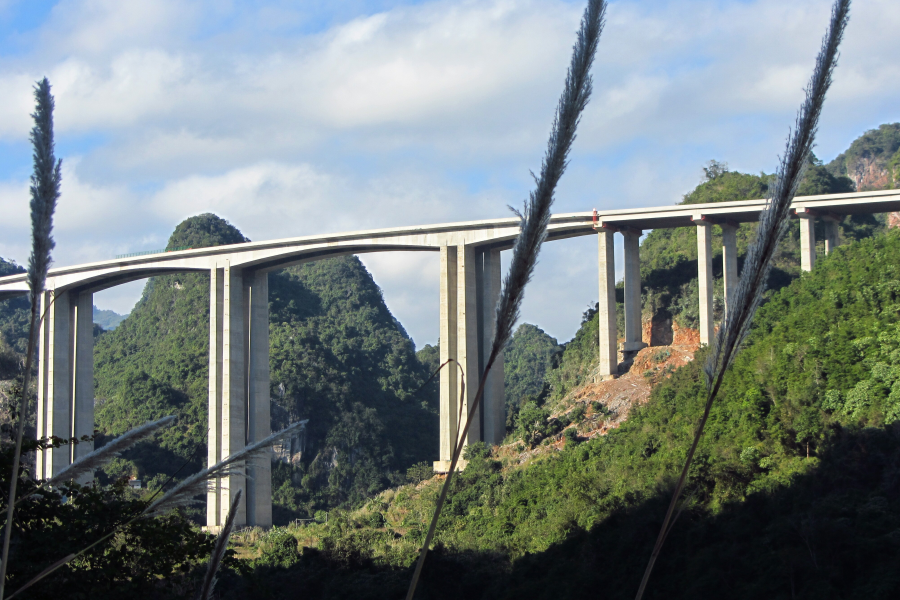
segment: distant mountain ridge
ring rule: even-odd
[[[93,307],[93,321],[107,331],[114,330],[129,314],[122,315],[107,309],[99,309],[95,304]]]

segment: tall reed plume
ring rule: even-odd
[[[28,405],[27,401],[30,378],[35,351],[40,301],[51,261],[51,253],[56,244],[52,238],[53,216],[60,193],[61,171],[61,160],[56,160],[53,132],[53,118],[54,100],[49,82],[46,77],[36,84],[34,92],[37,107],[32,115],[34,122],[30,137],[33,147],[33,172],[30,189],[31,198],[32,246],[27,275],[31,305],[28,343],[19,406],[14,455],[8,500],[6,524],[4,531],[2,551],[0,555],[0,600],[4,597],[6,574],[14,512],[22,443]]]
[[[474,399],[470,404],[468,417],[462,431],[458,435],[448,474],[443,484],[427,534],[419,556],[406,598],[412,600],[430,544],[456,468],[471,423],[483,396],[485,380],[497,357],[511,338],[513,327],[519,317],[525,287],[533,275],[541,246],[547,235],[555,189],[566,168],[580,118],[592,92],[591,68],[603,28],[606,8],[605,0],[589,0],[583,16],[565,82],[564,90],[559,100],[539,177],[535,177],[536,185],[526,202],[522,214],[514,210],[521,220],[521,230],[516,239],[510,265],[496,310],[496,326],[491,350]]]
[[[790,206],[802,178],[812,150],[822,108],[838,59],[838,51],[849,17],[850,0],[837,0],[833,6],[829,25],[816,60],[815,68],[805,92],[805,99],[798,113],[793,131],[788,137],[785,152],[779,162],[773,193],[761,215],[754,243],[749,247],[738,286],[704,368],[707,390],[706,404],[637,594],[637,600],[642,598],[653,567],[671,527],[672,518],[686,482],[689,469],[726,371],[733,361],[749,331],[753,317],[761,302],[773,258],[780,242],[790,226]]]
[[[233,529],[235,518],[242,494],[242,490],[238,490],[235,495],[223,526],[217,537],[207,570],[202,583],[200,592],[198,596],[198,600],[211,600],[213,591],[217,580],[216,576],[227,549],[229,539]]]

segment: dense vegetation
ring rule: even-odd
[[[432,457],[437,443],[435,386],[420,390],[427,376],[425,367],[416,359],[412,343],[385,306],[378,287],[356,257],[346,257],[293,267],[270,275],[270,342],[274,426],[309,417],[305,446],[290,465],[275,465],[274,476],[276,518],[284,520],[360,499],[404,479],[399,474],[415,463]],[[149,279],[141,300],[119,327],[98,337],[95,348],[96,420],[100,432],[107,437],[164,414],[179,414],[179,424],[166,430],[158,444],[147,444],[118,460],[106,471],[112,475],[135,475],[155,486],[189,460],[191,470],[197,470],[205,459],[207,422],[209,282],[204,274],[177,274]],[[199,247],[244,242],[245,238],[233,226],[213,215],[200,215],[179,224],[169,241],[169,247]]]
[[[30,314],[28,297],[23,296],[7,300],[0,301],[0,380],[12,378],[17,371],[19,363],[27,348],[28,334],[28,326]],[[0,256],[0,277],[21,273],[25,270],[14,262],[5,260]]]
[[[896,561],[900,544],[900,264],[900,234],[894,231],[843,247],[771,297],[761,310],[745,349],[728,376],[693,466],[685,507],[667,543],[650,588],[649,598],[718,597],[724,589],[735,598],[894,597],[900,590]],[[469,449],[469,466],[456,481],[438,527],[438,548],[425,571],[424,597],[573,597],[632,597],[651,548],[672,486],[703,404],[702,355],[654,389],[650,402],[634,411],[619,430],[587,442],[568,441],[563,452],[551,453],[523,468],[495,459],[483,446]],[[319,550],[298,552],[296,541],[286,544],[290,568],[265,568],[266,578],[245,580],[246,589],[233,591],[235,598],[265,589],[286,598],[288,587],[315,590],[320,598],[375,597],[374,581],[380,598],[401,595],[438,488],[437,481],[386,492],[355,512],[333,514],[325,524],[294,530],[302,545],[315,544]]]
[[[54,574],[44,579],[23,593],[22,597],[38,600],[65,598],[97,600],[119,598],[163,600],[193,596],[214,542],[213,536],[200,532],[182,513],[173,512],[163,517],[140,520],[123,527],[109,540],[92,547]],[[81,551],[140,513],[149,503],[128,488],[123,478],[107,486],[81,486],[71,483],[52,490],[38,489],[31,473],[22,468],[18,484],[18,498],[26,498],[17,507],[12,539],[12,552],[7,574],[7,592],[14,592],[46,568],[69,554]],[[12,462],[13,448],[0,448],[0,503],[5,513]],[[23,449],[27,452],[49,445],[26,439]],[[230,552],[225,564],[234,564]]]
[[[562,350],[556,339],[550,336],[537,326],[524,323],[517,328],[504,352],[504,372],[505,398],[507,417],[507,429],[514,427],[514,419],[523,403],[540,397],[545,391],[545,375],[555,364]]]

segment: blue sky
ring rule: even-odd
[[[583,3],[546,0],[310,1],[64,0],[60,2],[0,0],[0,256],[24,262],[28,248],[27,179],[30,171],[29,122],[32,83],[46,74],[55,88],[58,154],[64,158],[63,196],[58,211],[56,265],[67,265],[161,246],[181,219],[202,212],[219,213],[255,240],[364,228],[504,216],[508,204],[519,205],[530,189],[529,169],[537,171]],[[771,171],[782,149],[829,16],[830,2],[819,0],[694,1],[611,2],[594,72],[595,95],[585,115],[557,201],[557,212],[675,203],[699,182],[704,162],[714,158],[745,172]],[[823,115],[816,154],[829,161],[863,131],[898,119],[900,2],[871,0],[855,4],[835,81]],[[594,239],[578,239],[547,245],[522,316],[564,341],[575,334],[583,309],[597,300],[596,248]],[[364,256],[389,305],[419,345],[437,340],[437,256],[412,253]],[[103,292],[96,298],[99,306],[127,312],[141,291],[138,283]]]

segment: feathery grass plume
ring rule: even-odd
[[[237,472],[240,466],[235,464],[253,457],[266,450],[279,440],[292,435],[306,426],[308,419],[291,425],[251,445],[213,465],[185,479],[147,507],[141,517],[148,517],[157,516],[174,508],[190,505],[195,502],[194,497],[200,494],[206,493],[209,480]]]
[[[705,407],[636,597],[641,599],[657,557],[670,529],[670,523],[687,478],[688,471],[725,373],[734,359],[749,331],[753,317],[760,304],[775,252],[790,223],[790,206],[804,173],[812,149],[825,96],[831,84],[838,57],[838,51],[849,17],[850,0],[837,0],[832,8],[830,23],[817,58],[814,71],[806,90],[805,98],[797,117],[793,132],[789,135],[784,156],[780,160],[773,192],[766,209],[761,213],[756,239],[749,249],[734,299],[715,340],[713,349],[704,367],[707,387],[707,398]]]
[[[514,245],[512,258],[496,310],[496,324],[492,348],[462,432],[458,435],[449,470],[436,505],[433,517],[418,559],[406,599],[412,600],[430,544],[458,462],[471,421],[483,396],[485,379],[499,354],[512,336],[512,329],[519,317],[525,287],[533,275],[541,246],[547,235],[555,189],[568,164],[567,160],[582,112],[589,101],[592,90],[590,72],[604,24],[606,5],[605,0],[589,0],[582,18],[566,79],[564,89],[557,106],[545,156],[542,162],[540,177],[535,177],[536,185],[525,204],[523,213],[513,210],[521,219],[521,228]]]
[[[217,580],[216,575],[228,546],[228,541],[233,529],[235,516],[241,499],[242,490],[238,490],[233,500],[222,529],[217,537],[216,543],[210,557],[210,561],[198,596],[198,600],[211,600],[213,591]]]
[[[53,112],[55,103],[50,91],[50,84],[46,77],[35,86],[36,110],[32,116],[35,122],[30,138],[34,148],[33,158],[34,168],[30,186],[31,200],[32,236],[33,242],[32,251],[28,263],[28,283],[31,293],[32,305],[38,301],[37,296],[43,289],[51,259],[51,252],[56,245],[51,235],[53,225],[52,220],[60,193],[61,171],[61,159],[57,160],[54,152],[55,148],[53,132]]]
[[[139,427],[132,429],[111,441],[102,447],[80,458],[47,481],[47,485],[53,486],[66,481],[74,480],[83,473],[91,472],[101,467],[141,441],[148,438],[158,430],[174,422],[176,418],[174,414],[155,421],[149,422]]]
[[[53,119],[54,100],[50,91],[51,87],[46,77],[35,85],[36,110],[32,115],[35,124],[29,136],[33,146],[33,161],[34,169],[31,181],[32,250],[27,273],[31,304],[29,333],[18,418],[6,522],[0,559],[0,600],[4,597],[6,572],[14,511],[25,419],[27,415],[27,397],[36,344],[39,305],[51,259],[51,252],[56,245],[51,237],[53,216],[59,196],[61,176],[61,160],[56,160],[54,152]]]

